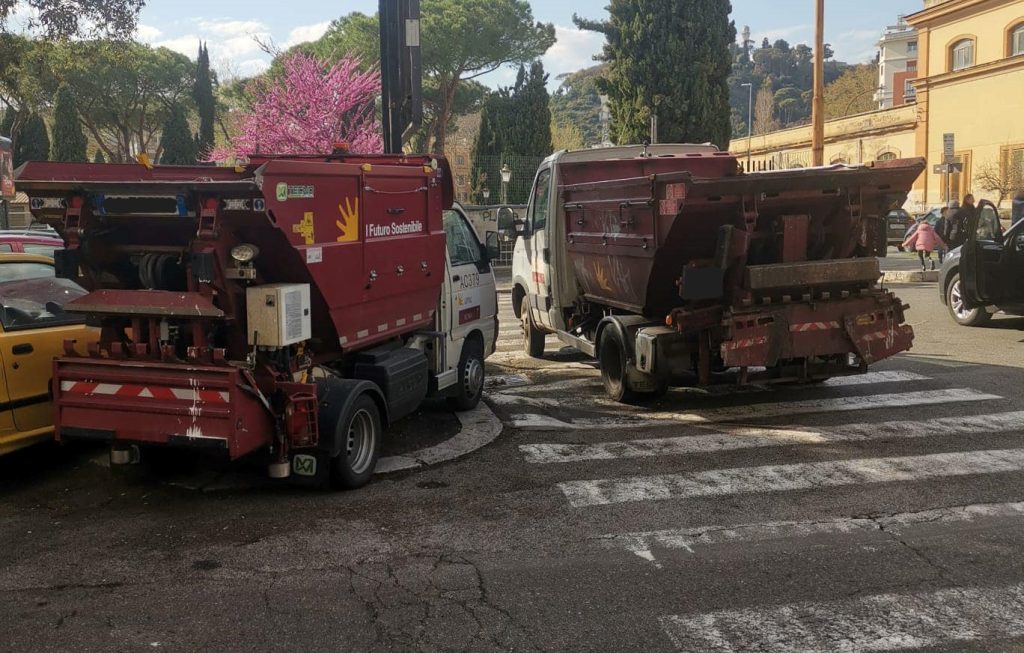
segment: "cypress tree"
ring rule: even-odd
[[[510,127],[518,133],[514,140],[513,154],[526,157],[546,157],[552,153],[550,97],[546,87],[548,76],[544,71],[543,64],[539,60],[532,63],[528,73],[523,76],[521,85],[517,85],[515,96],[515,110],[516,120]]]
[[[31,114],[19,131],[14,143],[13,152],[14,166],[17,167],[28,161],[48,161],[50,150],[50,141],[45,121],[37,114]]]
[[[198,56],[196,77],[193,89],[193,96],[198,110],[199,128],[196,138],[199,155],[206,155],[215,146],[215,129],[216,107],[208,49],[205,44],[201,44]]]
[[[106,159],[102,150],[98,148],[97,149],[93,158],[93,163],[102,164],[106,163]]]
[[[194,165],[198,159],[197,143],[191,134],[184,108],[180,105],[174,105],[163,124],[160,146],[161,152],[160,163],[167,165]]]
[[[57,91],[55,98],[53,133],[51,148],[51,160],[66,162],[87,162],[87,147],[88,141],[81,128],[74,96],[70,88],[66,84],[62,84]]]
[[[732,4],[726,0],[610,0],[609,19],[602,22],[573,18],[578,27],[605,34],[607,41],[600,59],[608,63],[608,69],[599,81],[600,91],[609,96],[614,140],[620,143],[638,143],[649,139],[651,116],[658,115],[658,142],[711,142],[726,148],[730,135],[730,111],[727,81],[732,63],[730,48],[736,37],[735,25],[729,19]]]
[[[471,187],[473,191],[472,200],[477,204],[497,203],[500,199],[502,151],[505,147],[503,129],[508,103],[508,99],[504,92],[500,91],[487,96],[481,112],[481,122],[473,152],[473,161],[471,171]],[[482,192],[485,187],[490,191],[490,198],[485,200]]]
[[[0,122],[0,135],[10,138],[12,137],[14,124],[16,113],[12,107],[8,107],[3,114],[3,118]]]

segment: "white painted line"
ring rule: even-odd
[[[489,395],[490,401],[499,406],[526,407],[545,408],[552,407],[556,407],[560,405],[560,401],[555,399],[543,398],[526,397],[515,395],[497,394]]]
[[[1024,449],[1009,449],[946,453],[917,456],[877,458],[726,469],[690,473],[561,482],[557,484],[573,507],[584,507],[632,502],[732,495],[743,493],[765,493],[874,483],[905,482],[978,474],[1024,471]]]
[[[695,548],[738,542],[747,543],[805,537],[821,534],[876,533],[880,532],[899,533],[902,529],[923,523],[963,523],[989,518],[1024,517],[1024,501],[1013,503],[979,504],[868,518],[838,518],[809,521],[785,521],[743,524],[731,526],[705,526],[687,529],[676,529],[607,535],[600,538],[609,548],[624,549],[659,566],[654,553],[655,549],[683,550],[693,553]]]
[[[383,474],[409,470],[450,461],[477,450],[493,442],[502,433],[502,424],[500,420],[485,403],[481,402],[477,407],[472,410],[455,414],[462,425],[459,433],[438,445],[402,455],[382,458],[378,461],[374,474]]]
[[[938,390],[841,397],[762,403],[750,403],[732,407],[712,408],[696,412],[685,413],[669,412],[643,412],[643,418],[650,420],[665,420],[687,422],[703,422],[736,421],[748,419],[828,412],[832,413],[884,408],[895,408],[926,405],[944,404],[948,402],[963,402],[1002,399],[997,395],[983,393],[970,389],[944,389]],[[620,404],[610,404],[623,409],[631,408]]]
[[[990,588],[957,588],[911,594],[885,594],[834,602],[808,602],[664,617],[660,619],[664,632],[679,650],[730,653],[747,651],[799,653],[881,651],[934,647],[955,642],[1012,638],[1024,635],[1024,584]]]
[[[838,425],[825,430],[809,428],[759,428],[755,427],[717,428],[719,433],[663,438],[583,444],[542,443],[519,446],[528,463],[544,464],[690,454],[801,444],[914,438],[1006,432],[1020,430],[1024,436],[1024,410],[1005,413],[943,418],[921,421],[899,421]],[[547,424],[545,416],[534,414],[532,423],[515,416],[512,421],[518,428],[529,428],[533,424],[539,425],[541,431]],[[569,430],[578,430],[577,425],[562,423]]]
[[[839,387],[863,385],[870,385],[880,383],[905,382],[913,382],[930,380],[930,377],[910,372],[896,371],[877,371],[853,376],[837,377],[830,379],[821,385],[829,387]],[[805,387],[815,387],[813,385]]]
[[[510,388],[502,392],[505,394],[530,394],[552,392],[562,392],[566,390],[582,390],[582,389],[603,391],[603,385],[600,377],[593,374],[588,375],[575,378],[558,380],[546,383],[536,383],[526,387]]]

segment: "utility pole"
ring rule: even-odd
[[[423,116],[422,99],[422,71],[420,41],[420,0],[379,0],[379,27],[381,47],[382,116],[385,152],[393,154],[402,154],[404,141],[421,125]]]
[[[812,131],[812,166],[824,166],[824,58],[825,54],[824,35],[824,0],[815,0],[815,44],[813,76]]]

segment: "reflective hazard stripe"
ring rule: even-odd
[[[226,391],[184,388],[173,388],[162,386],[147,386],[131,384],[119,384],[61,381],[61,391],[71,394],[90,396],[109,396],[123,398],[139,398],[188,401],[210,403],[230,403],[230,394]]]
[[[829,330],[839,329],[843,326],[839,322],[835,321],[829,322],[811,322],[794,324],[790,326],[790,331],[796,333],[800,333],[812,331]]]

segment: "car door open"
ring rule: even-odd
[[[999,301],[1003,293],[1005,278],[1003,271],[1005,260],[1004,236],[996,207],[990,201],[982,200],[968,222],[967,237],[961,252],[960,272],[965,306],[969,308],[991,305]]]

